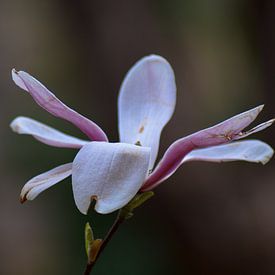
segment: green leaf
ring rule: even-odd
[[[132,217],[133,215],[133,210],[138,207],[142,205],[144,203],[154,195],[154,192],[150,191],[142,193],[136,195],[129,203],[120,210],[120,217],[123,219],[128,219]]]
[[[89,223],[88,221],[85,226],[85,245],[86,253],[89,260],[91,248],[94,242],[94,237],[92,229]]]
[[[132,208],[132,210],[138,207],[144,203],[154,195],[154,192],[152,191],[148,191],[146,192],[145,192],[138,194],[130,201],[128,205],[131,210]]]

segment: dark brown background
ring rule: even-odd
[[[81,136],[78,130],[44,112],[11,82],[10,68],[24,69],[41,80],[68,104],[94,120],[105,129],[112,141],[117,141],[117,94],[124,75],[133,63],[145,55],[153,53],[161,55],[168,59],[175,71],[178,89],[178,97],[175,115],[162,134],[160,156],[175,139],[216,123],[226,118],[265,102],[266,107],[259,119],[263,121],[274,116],[275,106],[274,90],[275,86],[274,68],[275,58],[274,31],[275,1],[221,0],[134,1],[120,0],[113,1],[33,0],[0,0],[0,56],[1,126],[0,130],[1,148],[0,162],[1,166],[0,251],[0,274],[81,274],[85,263],[83,228],[87,219],[91,222],[98,237],[104,234],[113,219],[114,215],[102,216],[92,213],[87,218],[78,212],[74,205],[69,179],[44,193],[36,200],[21,206],[18,199],[23,184],[31,177],[55,166],[73,160],[76,151],[48,147],[35,141],[31,137],[14,135],[8,127],[11,120],[18,115],[29,116],[72,134]],[[275,161],[265,166],[245,163],[210,164],[206,163],[192,163],[184,165],[176,174],[156,190],[156,196],[145,206],[137,211],[135,217],[122,228],[99,261],[94,274],[188,274],[275,274]],[[275,146],[275,127],[254,136]]]

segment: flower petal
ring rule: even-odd
[[[222,144],[227,143],[235,139],[239,139],[240,137],[245,136],[241,131],[251,123],[257,116],[264,106],[262,105],[255,108],[235,116],[231,118],[212,127],[202,130],[191,135],[180,139],[176,141],[168,148],[159,164],[153,172],[148,178],[145,183],[143,187],[144,190],[150,189],[155,186],[174,173],[180,165],[184,157],[190,152],[195,149],[203,148]],[[267,122],[266,127],[259,126],[261,130],[272,124]]]
[[[19,134],[26,134],[31,135],[38,140],[45,144],[57,147],[72,148],[80,148],[88,142],[68,135],[61,132],[53,128],[39,122],[30,118],[24,117],[18,117],[14,119],[10,125],[13,131]]]
[[[12,71],[12,77],[15,83],[21,88],[30,93],[30,94],[37,103],[37,104],[50,113],[55,116],[61,118],[70,122],[80,129],[83,132],[92,140],[101,141],[108,141],[106,135],[100,127],[93,122],[70,108],[63,103],[41,83],[33,77],[27,73],[22,71],[17,72],[14,68]]]
[[[265,122],[258,125],[247,131],[243,132],[240,133],[239,136],[234,138],[234,140],[241,139],[255,133],[263,130],[271,126],[275,121],[275,119],[271,119],[271,120]]]
[[[89,144],[84,145],[77,155],[73,162],[72,183],[75,202],[78,208],[83,214],[87,214],[91,201],[96,198],[95,210],[99,213],[106,214],[114,211],[124,206],[133,198],[140,188],[148,173],[148,169],[150,157],[150,148],[121,143],[90,142]]]
[[[228,144],[216,146],[200,149],[194,150],[185,156],[182,163],[190,161],[197,161],[220,162],[225,162],[241,160],[244,161],[260,163],[265,164],[270,160],[274,152],[272,148],[267,144],[261,141],[257,140],[245,140],[247,141],[233,142]]]
[[[36,198],[40,193],[47,189],[71,175],[72,167],[72,163],[67,163],[50,170],[35,177],[28,181],[24,186],[21,192],[20,197],[22,203],[26,201],[27,200],[32,200]]]
[[[134,65],[127,74],[122,84],[119,95],[118,104],[119,131],[120,135],[120,141],[125,143],[136,144],[138,141],[143,146],[151,148],[151,153],[150,168],[152,168],[156,159],[158,151],[160,135],[163,128],[170,119],[174,111],[176,100],[176,85],[173,71],[170,65],[163,57],[152,55],[143,58]]]
[[[196,149],[187,154],[183,159],[180,164],[190,161],[198,161],[217,162],[242,161],[252,162],[266,164],[272,157],[274,152],[272,148],[267,144],[261,141],[257,140],[245,140],[247,141],[234,142],[227,144],[209,147],[201,149]],[[169,175],[169,173],[159,181],[152,185],[148,186],[144,185],[141,189],[145,192],[154,188],[175,172],[172,169]]]

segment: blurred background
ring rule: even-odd
[[[20,205],[19,200],[20,189],[28,179],[57,165],[72,161],[77,151],[49,147],[36,141],[29,136],[18,136],[10,131],[9,122],[18,115],[29,116],[70,134],[83,137],[79,131],[67,123],[53,117],[38,107],[31,98],[17,88],[11,79],[10,70],[14,67],[31,73],[44,83],[67,104],[95,121],[106,131],[111,141],[118,141],[117,122],[117,96],[121,81],[127,71],[139,58],[152,53],[163,55],[174,68],[178,90],[178,98],[175,114],[163,132],[159,157],[175,139],[212,125],[238,113],[263,103],[267,105],[258,120],[262,121],[274,117],[275,107],[275,38],[274,33],[275,1],[253,0],[184,0],[166,1],[162,0],[140,1],[118,0],[114,1],[32,0],[0,0],[0,76],[1,106],[0,151],[1,193],[0,212],[0,274],[82,274],[86,262],[83,231],[86,220],[90,221],[98,238],[104,236],[115,215],[100,216],[91,210],[89,217],[80,214],[74,205],[69,178],[41,195],[35,201]],[[144,206],[136,211],[135,216],[121,228],[98,262],[93,274],[187,274],[275,274],[275,160],[265,166],[246,163],[226,163],[221,165],[206,163],[189,163],[181,167],[175,175],[157,189],[155,197]],[[271,128],[254,136],[275,146],[275,127]]]

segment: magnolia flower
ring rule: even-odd
[[[33,178],[26,183],[21,192],[21,201],[32,200],[45,190],[72,175],[72,185],[75,202],[80,211],[86,215],[92,200],[96,199],[95,210],[100,213],[110,213],[125,206],[137,193],[153,189],[175,172],[182,163],[189,161],[202,161],[219,162],[240,160],[265,163],[273,156],[273,149],[265,143],[258,140],[237,141],[240,139],[269,127],[275,120],[271,120],[261,124],[248,131],[243,131],[259,114],[263,107],[262,105],[233,117],[212,127],[202,130],[183,138],[178,139],[169,147],[156,167],[154,167],[158,152],[161,131],[170,119],[175,109],[176,97],[176,86],[173,70],[167,61],[159,56],[151,55],[140,60],[128,72],[123,82],[119,93],[118,104],[118,110],[120,142],[116,143],[109,142],[105,133],[98,125],[70,108],[63,103],[41,83],[26,72],[12,70],[13,81],[21,88],[29,93],[38,105],[53,115],[66,120],[73,124],[86,134],[89,140],[82,140],[68,135],[27,117],[17,117],[11,124],[11,128],[17,133],[31,135],[41,142],[51,146],[79,149],[73,162],[64,164]]]

